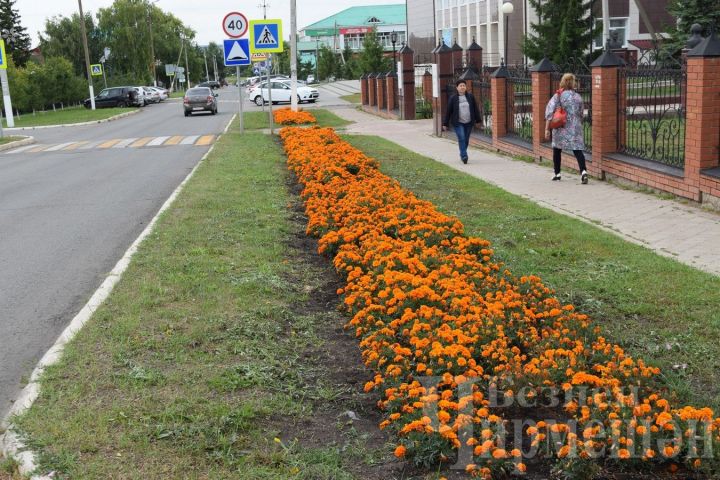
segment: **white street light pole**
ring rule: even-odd
[[[95,100],[93,84],[90,64],[89,53],[85,23],[85,19],[83,13],[81,0],[78,0],[79,9],[80,17],[80,23],[85,56],[86,65],[89,88],[90,100],[92,110],[95,110]]]
[[[510,0],[504,0],[501,8],[504,18],[504,30],[503,34],[504,40],[504,51],[505,65],[508,65],[509,61],[508,56],[508,43],[509,19],[509,15],[513,13],[514,7]]]
[[[2,87],[3,97],[3,103],[4,103],[7,126],[10,128],[14,127],[14,120],[8,79],[7,70],[6,68],[2,68],[0,71],[0,86]],[[2,36],[10,41],[14,41],[14,31],[3,31]],[[9,57],[9,52],[6,51],[3,39],[0,39],[3,43],[2,47],[6,52],[6,57]],[[1,132],[0,136],[4,135]],[[1,118],[0,123],[1,125]]]
[[[290,59],[291,81],[291,111],[298,111],[297,78],[297,50],[296,43],[297,33],[296,0],[290,0],[291,20],[290,45]]]

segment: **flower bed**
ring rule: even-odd
[[[578,474],[598,469],[598,460],[637,466],[665,463],[673,470],[680,464],[696,469],[708,468],[704,458],[718,452],[720,421],[709,408],[672,408],[660,382],[661,371],[629,356],[620,346],[608,342],[587,316],[559,302],[537,276],[514,277],[504,266],[495,261],[488,241],[465,236],[461,221],[438,212],[431,203],[420,200],[378,170],[378,163],[343,141],[332,129],[284,128],[281,133],[290,168],[302,184],[308,222],[307,233],[319,237],[319,252],[332,256],[336,269],[347,285],[338,291],[351,318],[348,324],[358,336],[365,364],[376,373],[365,390],[379,389],[383,396],[379,404],[386,416],[380,427],[392,429],[400,438],[395,454],[423,466],[450,460],[485,479],[501,472],[525,472],[527,458],[554,457],[559,469]]]
[[[274,122],[283,125],[294,125],[316,123],[316,118],[308,112],[300,110],[296,111],[293,111],[289,108],[281,108],[273,111]]]

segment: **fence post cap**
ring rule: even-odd
[[[360,80],[364,80],[368,78],[369,74],[366,73],[364,74],[360,77]]]
[[[540,62],[534,65],[530,69],[531,72],[549,72],[554,71],[553,64],[547,57],[543,57]]]
[[[472,43],[468,46],[467,50],[482,50],[482,48],[476,41],[474,36],[473,39]]]
[[[688,52],[687,57],[716,57],[720,56],[720,41],[713,31],[709,36]]]
[[[399,49],[398,53],[403,54],[409,53],[411,54],[415,52],[410,48],[408,44],[404,44],[400,50]]]
[[[601,56],[596,59],[593,63],[591,63],[590,67],[615,67],[624,66],[625,64],[624,60],[619,57],[612,52],[608,49],[606,49]]]
[[[466,68],[464,72],[457,78],[460,80],[477,80],[480,78],[478,74],[471,68]]]
[[[491,76],[494,78],[507,78],[509,77],[509,73],[505,65],[503,63]]]
[[[450,52],[453,50],[449,47],[443,42],[436,50],[436,53],[445,53]]]
[[[462,46],[461,48],[457,42],[457,38],[451,48],[454,51],[461,51],[463,50]]]

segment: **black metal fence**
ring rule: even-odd
[[[684,167],[686,94],[687,78],[685,65],[671,58],[661,58],[655,53],[639,59],[638,66],[620,69],[618,79],[619,83],[618,142],[620,152],[628,155],[677,167]]]
[[[490,80],[491,70],[484,66],[480,71],[480,78],[472,81],[472,87],[473,93],[478,101],[478,106],[482,121],[479,131],[483,136],[492,137],[492,113],[491,90],[491,82]]]
[[[529,70],[524,66],[507,67],[510,75],[507,79],[507,104],[506,108],[507,122],[507,131],[508,135],[514,136],[530,143],[534,142],[532,128],[533,124],[532,115],[532,84]]]

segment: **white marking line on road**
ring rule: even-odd
[[[137,140],[139,138],[137,137],[133,138],[131,138],[123,140],[112,147],[110,148],[124,148],[128,146],[131,143]]]
[[[180,142],[180,145],[193,145],[195,142],[200,136],[198,135],[194,135],[192,136],[188,136]]]
[[[164,142],[170,138],[170,136],[162,136],[156,138],[148,143],[146,146],[159,146],[163,144]]]
[[[127,268],[131,259],[144,239],[151,233],[160,215],[169,208],[199,167],[215,148],[214,143],[182,182],[173,192],[140,235],[133,243],[90,299],[60,335],[53,346],[48,350],[38,363],[31,375],[30,380],[22,390],[5,418],[0,421],[0,430],[4,429],[4,433],[0,436],[0,452],[17,460],[21,475],[27,475],[37,469],[35,453],[29,450],[18,435],[11,421],[13,417],[26,412],[40,395],[40,387],[38,380],[46,368],[57,363],[61,358],[65,347],[75,336],[107,298]],[[225,133],[235,116],[233,116],[226,127]]]
[[[105,142],[105,140],[101,140],[97,141],[91,142],[79,148],[79,150],[84,150],[91,149],[96,147],[100,144]]]
[[[57,151],[75,143],[77,142],[68,142],[66,143],[65,143],[53,146],[44,150],[44,152],[48,152]]]
[[[37,146],[37,144],[33,144],[25,146],[5,152],[5,154],[13,154],[22,152],[28,150]]]

